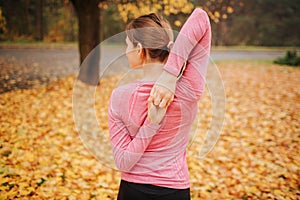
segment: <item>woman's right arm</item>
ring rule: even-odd
[[[113,152],[115,163],[118,169],[122,171],[129,172],[140,159],[144,153],[151,141],[153,137],[158,131],[161,125],[152,123],[147,119],[145,120],[143,124],[139,129],[137,133],[134,138],[131,137],[127,128],[123,121],[122,121],[119,113],[117,112],[121,109],[117,108],[121,105],[116,105],[112,106],[112,102],[111,100],[109,107],[109,113],[108,111],[109,118],[109,122],[110,140]],[[115,97],[112,94],[112,99]],[[120,102],[120,99],[116,100]]]

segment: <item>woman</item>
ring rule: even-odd
[[[186,159],[186,147],[189,140],[189,131],[197,112],[197,103],[204,89],[205,75],[210,44],[210,24],[206,13],[200,9],[196,9],[191,15],[180,32],[169,58],[169,51],[173,38],[169,23],[159,15],[155,14],[145,15],[137,18],[128,24],[126,30],[127,36],[126,40],[127,46],[126,52],[131,68],[142,68],[144,72],[143,79],[115,89],[112,93],[109,108],[109,126],[111,143],[116,165],[122,172],[121,181],[118,197],[119,200],[145,200],[149,199],[174,200],[190,200],[190,190],[188,170]],[[158,107],[153,104],[155,93],[159,94],[165,88],[174,93],[162,108]],[[155,82],[157,90],[153,92],[154,97],[150,97],[150,92]],[[181,66],[188,60],[184,74]],[[169,105],[170,99],[174,101]]]

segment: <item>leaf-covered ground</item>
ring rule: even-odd
[[[196,158],[200,146],[195,143],[188,148],[188,159],[190,174],[192,199],[300,199],[300,81],[300,68],[281,67],[265,62],[231,62],[227,61],[218,64],[224,82],[226,93],[226,118],[222,133],[214,149],[203,159]],[[0,199],[101,199],[115,199],[117,194],[120,174],[112,169],[106,167],[87,151],[74,128],[72,108],[72,92],[75,78],[71,76],[45,86],[33,89],[12,91],[0,95]],[[107,132],[106,119],[107,103],[111,90],[115,85],[114,78],[103,80],[102,87],[97,89],[97,115],[105,132]],[[197,136],[202,139],[209,127],[211,115],[211,99],[207,90],[200,102],[199,126]]]

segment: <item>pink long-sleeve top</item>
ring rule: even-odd
[[[186,149],[189,139],[189,131],[197,113],[197,103],[203,92],[205,84],[205,76],[210,49],[211,36],[209,19],[206,13],[201,9],[195,9],[182,28],[176,40],[164,69],[165,70],[177,76],[180,72],[183,63],[188,60],[187,66],[182,76],[177,82],[174,99],[172,103],[168,108],[165,116],[162,122],[158,125],[150,123],[147,119],[147,111],[148,104],[147,100],[154,83],[154,81],[138,81],[116,88],[113,92],[111,96],[109,108],[109,121],[110,139],[116,166],[122,172],[121,177],[122,179],[130,182],[148,184],[178,189],[184,189],[189,188],[189,181],[188,168],[186,160]]]

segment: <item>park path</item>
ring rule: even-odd
[[[79,69],[79,54],[77,48],[53,48],[49,49],[43,48],[0,48],[0,93],[7,92],[16,89],[24,89],[33,87],[50,82],[69,75],[77,73]],[[253,59],[258,60],[271,60],[284,54],[283,50],[212,50],[211,57],[213,61],[230,60],[249,60]],[[101,50],[101,56],[102,62],[106,65],[112,66],[113,70],[119,71],[118,67],[123,66],[128,66],[128,64],[125,54],[124,56],[125,47],[117,46],[104,46]]]

